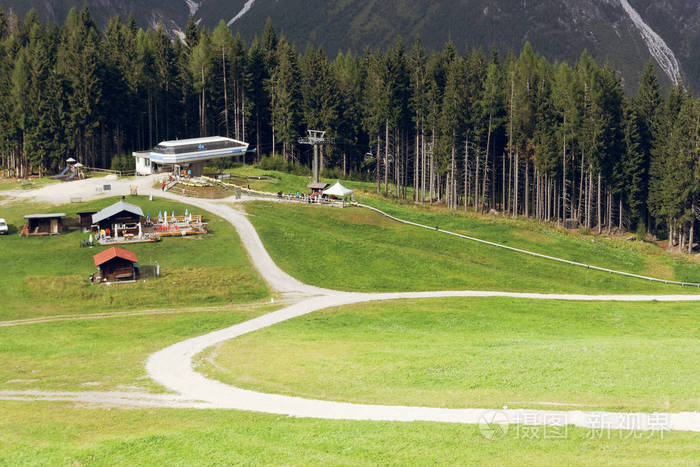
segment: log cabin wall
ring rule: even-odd
[[[132,262],[119,258],[115,258],[100,266],[100,273],[101,277],[109,282],[114,282],[130,280],[135,280],[137,277],[137,270]]]

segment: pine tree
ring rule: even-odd
[[[687,98],[687,91],[680,85],[673,87],[657,115],[656,135],[649,172],[649,187],[648,208],[656,223],[657,232],[662,233],[664,226],[669,238],[669,247],[673,245],[676,220],[679,216],[677,201],[679,193],[673,184],[676,174],[669,168],[678,166],[674,164],[675,150],[678,145],[677,139],[676,122]],[[687,166],[682,170],[688,170]]]
[[[413,187],[414,191],[414,200],[424,202],[426,186],[426,147],[425,128],[428,112],[428,94],[429,88],[428,83],[427,60],[425,53],[419,39],[416,38],[409,59],[409,67],[412,71],[411,75],[410,104],[415,126],[415,156],[413,169],[414,177]]]
[[[250,102],[250,113],[255,133],[256,145],[256,158],[262,155],[262,142],[264,138],[267,124],[270,118],[270,98],[268,84],[270,77],[268,69],[266,65],[264,48],[256,37],[252,43],[248,54],[246,76],[246,94]]]
[[[208,119],[210,118],[208,109],[209,105],[208,96],[207,92],[211,83],[212,59],[213,55],[211,41],[208,34],[202,34],[196,47],[191,51],[190,60],[190,68],[195,90],[199,95],[199,136],[209,136],[210,130],[208,123]]]
[[[187,21],[185,31],[185,42],[189,50],[193,49],[198,45],[199,41],[200,33],[200,29],[197,23],[192,15],[190,14]]]
[[[336,144],[342,152],[342,158],[343,176],[347,176],[350,167],[355,170],[360,170],[366,153],[363,149],[369,144],[362,130],[362,118],[363,70],[359,61],[351,52],[344,54],[340,51],[332,65],[333,72],[338,88],[339,95],[337,133]]]
[[[448,207],[454,209],[457,205],[456,201],[457,155],[458,138],[461,134],[467,118],[466,111],[465,91],[464,87],[466,79],[466,65],[462,58],[457,57],[450,63],[443,98],[440,122],[440,137],[435,152],[435,160],[438,174],[447,175],[447,186],[446,191],[448,203]]]
[[[640,86],[633,102],[633,106],[638,119],[639,143],[642,161],[639,167],[640,173],[638,179],[639,186],[635,188],[641,198],[646,199],[649,193],[648,181],[654,141],[656,138],[655,133],[658,129],[658,113],[661,103],[661,97],[653,59],[650,59],[644,69],[640,82]],[[634,223],[643,222],[649,227],[648,211],[641,205],[641,210],[635,213]]]
[[[296,49],[285,40],[281,40],[278,47],[277,67],[273,79],[274,84],[273,88],[275,93],[273,98],[274,106],[272,111],[273,115],[273,120],[279,140],[283,146],[282,155],[288,163],[293,157],[293,148],[299,135],[299,128],[301,117],[301,96],[300,81],[301,75],[298,63],[298,57]]]
[[[326,56],[322,49],[308,47],[302,61],[301,93],[303,98],[302,105],[305,123],[308,129],[318,129],[326,131],[326,136],[336,139],[338,137],[339,115],[339,93],[337,84]],[[324,154],[327,148],[321,148],[320,168],[321,174],[326,163]],[[331,151],[329,155],[338,155]]]
[[[79,13],[74,9],[70,12],[62,33],[63,37],[58,58],[58,68],[66,80],[70,91],[68,95],[67,133],[69,150],[82,162],[90,166],[96,162],[97,150],[96,131],[100,126],[102,117],[98,112],[101,105],[103,72],[100,56],[100,37],[88,8],[84,7]]]

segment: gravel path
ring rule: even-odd
[[[304,284],[281,270],[269,256],[253,226],[244,214],[230,206],[232,199],[214,201],[185,198],[151,189],[152,182],[140,182],[138,192],[178,200],[205,209],[226,219],[235,227],[257,270],[273,289],[287,294],[298,295],[302,300],[290,306],[234,326],[180,342],[151,355],[146,364],[149,375],[157,382],[176,394],[172,395],[101,393],[0,392],[0,399],[41,400],[67,400],[106,404],[158,407],[177,407],[234,409],[292,416],[331,419],[392,421],[426,421],[477,424],[508,423],[526,423],[530,425],[574,425],[579,427],[603,429],[700,431],[700,412],[667,413],[622,413],[573,410],[565,411],[513,409],[454,409],[345,403],[269,394],[237,388],[205,377],[193,369],[192,359],[207,348],[248,333],[325,308],[372,301],[412,298],[463,297],[511,297],[515,298],[596,301],[700,301],[700,295],[595,295],[551,294],[466,291],[392,293],[353,293],[330,290]]]

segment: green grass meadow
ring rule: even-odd
[[[168,346],[189,338],[201,335],[242,322],[280,307],[267,303],[228,306],[211,309],[202,309],[160,314],[65,321],[6,327],[0,327],[0,361],[4,362],[0,367],[0,390],[93,391],[144,391],[159,392],[163,390],[146,375],[145,363],[149,355]]]
[[[700,410],[700,330],[696,303],[653,303],[535,301],[498,298],[456,298],[368,303],[320,311],[225,342],[195,357],[197,370],[226,383],[268,392],[341,401],[445,407],[542,408],[659,411]],[[131,246],[142,265],[161,264],[162,278],[108,287],[88,284],[88,277],[95,269],[92,257],[106,247],[79,248],[80,241],[88,236],[72,228],[61,236],[24,238],[17,234],[28,213],[65,212],[73,219],[78,211],[102,209],[119,198],[104,198],[96,201],[58,206],[2,199],[0,214],[11,225],[11,234],[0,238],[0,391],[165,391],[148,377],[144,365],[150,354],[177,342],[240,323],[282,307],[252,266],[234,228],[222,218],[204,212],[211,234]],[[408,465],[698,465],[700,434],[685,432],[638,433],[567,428],[564,437],[549,437],[543,427],[510,426],[502,439],[486,439],[477,425],[317,420],[226,410],[128,409],[76,403],[0,401],[0,465]],[[310,284],[342,290],[372,292],[458,289],[582,293],[696,293],[700,290],[646,282],[560,264],[397,223],[370,211],[254,201],[243,206],[275,262],[290,275]],[[532,221],[403,204],[377,196],[374,183],[348,182],[358,199],[403,218],[505,244],[583,262],[666,279],[700,281],[698,260],[669,254],[654,245],[568,231]],[[309,177],[243,166],[232,170],[237,182],[268,192],[305,192]],[[203,212],[183,203],[131,196],[127,199],[155,217],[159,210]],[[62,320],[6,327],[7,321],[39,318]],[[18,187],[14,181],[0,181],[0,192]],[[99,318],[90,314],[110,312],[117,316]]]
[[[268,296],[267,288],[252,266],[235,230],[229,223],[218,217],[205,212],[205,221],[209,222],[210,234],[184,238],[166,238],[162,242],[130,245],[125,248],[135,252],[142,265],[161,264],[162,278],[112,286],[90,285],[88,276],[95,271],[93,256],[107,247],[80,248],[80,241],[89,237],[76,229],[53,237],[20,237],[17,233],[24,222],[23,215],[31,213],[64,212],[76,223],[76,211],[97,210],[116,202],[118,197],[90,202],[56,206],[46,204],[20,203],[0,206],[0,217],[5,217],[11,226],[10,234],[0,238],[0,260],[3,264],[4,273],[0,277],[0,293],[3,297],[3,305],[0,309],[0,321],[70,313],[96,313],[157,307],[162,308],[214,305],[254,301]],[[156,199],[152,202],[146,197],[130,197],[126,200],[139,206],[154,217],[161,209],[183,215],[186,208],[197,213],[201,211],[185,204]]]
[[[465,212],[461,209],[451,212],[441,207],[411,204],[398,204],[381,198],[373,197],[362,200],[367,204],[400,218],[430,226],[438,226],[443,229],[526,250],[588,264],[670,280],[700,283],[700,255],[672,254],[652,243],[635,241],[631,242],[619,237],[606,235],[604,230],[602,235],[586,235],[574,230],[567,230],[550,223],[543,223],[523,218],[515,219],[507,217],[479,215],[471,211]]]
[[[0,191],[13,190],[28,189],[33,189],[40,188],[49,184],[58,183],[58,181],[50,177],[43,177],[41,178],[32,178],[31,180],[23,181],[19,181],[15,178],[7,179],[9,178],[0,178]]]
[[[202,355],[198,364],[208,375],[228,383],[265,392],[361,403],[442,407],[512,407],[549,408],[559,405],[564,408],[624,411],[700,411],[700,314],[696,303],[565,302],[498,298],[448,298],[367,303],[320,311],[227,342]]]
[[[541,465],[637,466],[642,465],[697,465],[698,437],[696,433],[668,432],[635,436],[627,432],[597,432],[569,427],[563,439],[546,438],[541,430],[535,439],[528,438],[522,429],[510,427],[504,437],[496,440],[485,439],[476,425],[339,421],[304,419],[231,411],[158,409],[138,410],[100,409],[57,403],[0,402],[0,465],[89,465],[94,466],[139,465],[464,465],[510,466]]]
[[[661,284],[582,268],[513,252],[423,229],[398,223],[369,210],[358,208],[339,209],[331,207],[283,203],[255,202],[244,205],[250,218],[275,262],[287,272],[303,281],[314,285],[350,291],[396,291],[469,289],[531,292],[610,293],[700,293],[700,289]],[[599,264],[635,273],[648,273],[648,257],[639,252],[602,243],[589,246],[576,237],[546,231],[534,232],[483,222],[477,232],[468,232],[490,240],[517,243],[521,248],[552,243],[556,247],[553,253],[591,264]],[[686,265],[691,275],[700,272],[700,265]],[[678,278],[671,269],[667,269],[667,279]]]
[[[412,202],[386,198],[377,194],[375,183],[342,180],[343,184],[355,190],[355,199],[398,217],[430,226],[434,226],[502,244],[571,260],[665,279],[700,283],[700,257],[668,253],[656,245],[645,242],[630,242],[618,237],[603,235],[587,235],[558,227],[550,223],[543,223],[523,218],[515,219],[505,216],[482,215],[474,213],[471,208],[465,212],[463,207],[450,212],[441,205],[417,205]],[[306,184],[310,181],[310,177],[269,170],[264,170],[251,166],[243,166],[229,171],[237,177],[266,177],[262,180],[246,180],[253,189],[271,192],[307,192]],[[337,180],[322,177],[322,181],[333,183]]]

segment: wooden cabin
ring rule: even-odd
[[[138,225],[144,215],[142,209],[139,207],[124,201],[120,201],[92,215],[92,224],[97,225],[100,230],[109,230],[113,232],[115,230],[115,226],[119,226],[120,229],[131,228]]]
[[[321,196],[323,191],[327,189],[330,185],[326,183],[320,182],[312,182],[307,185],[307,188],[311,189],[311,196]]]
[[[78,212],[80,227],[81,231],[85,232],[89,231],[92,225],[92,216],[98,212],[96,211],[84,211],[82,212]]]
[[[117,282],[132,281],[137,279],[139,274],[138,262],[135,253],[116,247],[112,247],[94,256],[94,261],[95,265],[99,270],[99,282]]]
[[[26,223],[21,232],[21,235],[28,236],[36,236],[57,235],[63,233],[63,227],[62,220],[66,215],[63,213],[54,213],[50,214],[35,214],[25,215]]]

